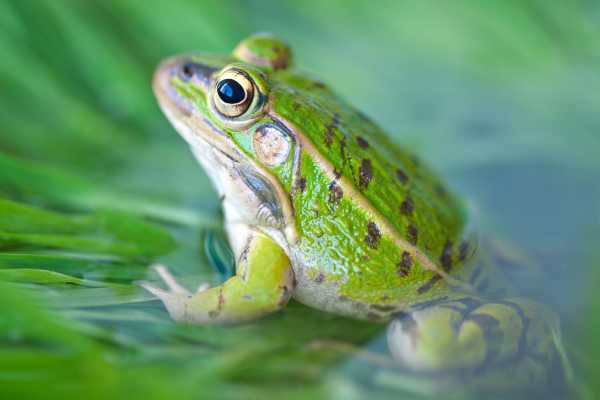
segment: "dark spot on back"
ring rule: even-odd
[[[298,187],[302,193],[303,192],[304,192],[306,188],[306,178],[301,176],[298,182]]]
[[[435,275],[431,278],[420,287],[416,290],[418,294],[422,294],[430,290],[434,284],[438,282],[441,278],[441,276],[439,275]]]
[[[373,249],[377,249],[381,236],[380,230],[379,229],[377,225],[373,222],[369,222],[367,226],[367,234],[365,237],[365,242],[369,247]]]
[[[369,144],[367,140],[360,136],[358,136],[357,139],[356,138],[358,144],[361,148],[366,149],[369,147]]]
[[[335,205],[339,204],[340,201],[343,196],[343,192],[342,188],[338,185],[336,181],[333,181],[329,186],[329,202]]]
[[[294,111],[298,111],[301,107],[302,106],[300,102],[295,101],[292,106],[292,108]]]
[[[370,159],[362,159],[359,174],[359,187],[364,190],[366,190],[372,178],[372,165]]]
[[[344,165],[345,165],[347,161],[346,156],[345,150],[346,146],[346,142],[347,138],[345,134],[340,140],[340,156]]]
[[[414,204],[412,198],[409,196],[407,196],[400,206],[400,212],[402,215],[409,216],[411,215],[414,209]]]
[[[328,146],[326,147],[330,147],[333,141],[333,129],[331,126],[327,126],[325,134],[325,144]]]
[[[397,272],[399,276],[404,277],[408,276],[412,267],[413,263],[412,256],[406,251],[405,250],[402,254],[401,259],[397,266]]]
[[[402,184],[404,184],[408,181],[408,177],[404,171],[398,168],[397,170],[396,168],[396,175],[399,180]]]
[[[339,179],[342,175],[342,172],[337,169],[334,169],[333,174],[334,172],[335,179]]]
[[[315,283],[322,283],[325,279],[325,275],[323,273],[319,273],[314,280]]]
[[[416,245],[418,241],[418,230],[416,226],[412,224],[409,224],[407,228],[407,238],[410,243],[414,245]]]
[[[451,241],[447,241],[444,246],[442,252],[442,253],[439,259],[443,269],[447,272],[451,269],[452,265],[452,245],[453,245]]]
[[[327,125],[325,133],[325,143],[329,148],[333,142],[334,130],[338,125],[339,121],[339,116],[336,114],[334,114],[331,123]]]
[[[319,81],[315,81],[313,85],[315,87],[320,89],[324,89],[326,87],[324,83]]]

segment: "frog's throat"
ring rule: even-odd
[[[471,290],[464,283],[451,276],[438,265],[426,254],[417,247],[404,239],[398,232],[374,206],[370,202],[362,193],[357,190],[352,183],[344,176],[337,178],[334,173],[334,167],[328,160],[321,156],[311,141],[302,134],[301,130],[271,109],[269,114],[292,132],[296,138],[298,145],[313,156],[314,161],[320,166],[322,171],[331,181],[336,180],[342,186],[344,193],[346,193],[364,209],[368,210],[373,217],[374,222],[381,228],[382,232],[390,237],[399,248],[404,249],[413,255],[425,269],[429,270],[439,275],[449,283],[458,287],[464,287],[465,290]],[[293,179],[299,179],[296,175]]]
[[[207,145],[227,158],[234,164],[244,165],[253,170],[258,171],[271,187],[274,191],[282,213],[283,223],[281,230],[288,245],[285,249],[289,253],[289,245],[295,244],[298,239],[298,234],[295,222],[293,209],[290,198],[278,180],[260,166],[253,160],[238,150],[229,137],[215,126],[205,117],[197,116],[186,116],[177,109],[173,110],[168,107],[163,107],[163,111],[170,122],[179,134],[183,137],[190,147],[195,148],[203,145]],[[281,242],[278,238],[274,238],[276,241]],[[271,232],[265,231],[268,235]]]

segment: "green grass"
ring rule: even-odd
[[[476,3],[461,0],[450,3],[412,1],[348,2],[181,1],[177,2],[7,0],[0,2],[0,288],[0,398],[192,399],[197,398],[343,398],[428,397],[430,384],[397,375],[372,380],[378,362],[365,360],[354,352],[377,338],[383,327],[323,314],[294,303],[284,312],[249,325],[221,327],[178,326],[172,323],[160,304],[134,284],[139,279],[156,279],[146,267],[157,260],[169,264],[186,285],[221,281],[231,267],[221,239],[219,203],[185,145],[158,110],[149,85],[153,69],[167,55],[192,50],[228,53],[243,36],[256,31],[272,31],[292,43],[297,67],[316,74],[385,127],[397,142],[415,149],[478,206],[481,228],[513,239],[547,261],[545,279],[522,284],[531,296],[546,300],[562,314],[568,346],[572,347],[581,396],[594,397],[594,377],[600,369],[592,356],[600,353],[595,287],[600,214],[600,116],[600,23],[600,8],[592,2],[495,1]],[[318,346],[332,340],[340,346]]]

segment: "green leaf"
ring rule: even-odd
[[[196,225],[213,226],[218,224],[214,214],[203,214],[198,211],[187,210],[181,207],[175,207],[163,202],[112,190],[91,182],[83,178],[56,168],[52,168],[35,162],[22,160],[0,153],[0,192],[16,194],[20,197],[30,198],[63,207],[73,208],[79,210],[113,210],[140,216],[146,216],[168,222],[186,225]]]
[[[174,243],[169,233],[162,228],[125,214],[108,212],[84,215],[67,215],[36,208],[6,200],[0,199],[0,246],[15,248],[35,246],[81,252],[110,254],[132,258],[139,258],[154,257],[170,252],[174,247]]]
[[[117,285],[104,282],[82,279],[48,270],[22,268],[20,269],[0,269],[0,281],[16,282],[21,283],[46,284],[67,284],[91,287],[118,287]]]

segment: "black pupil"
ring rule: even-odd
[[[239,103],[244,100],[245,96],[245,92],[243,88],[239,83],[232,79],[225,79],[218,83],[217,89],[220,99],[224,102],[228,104],[235,104]]]

